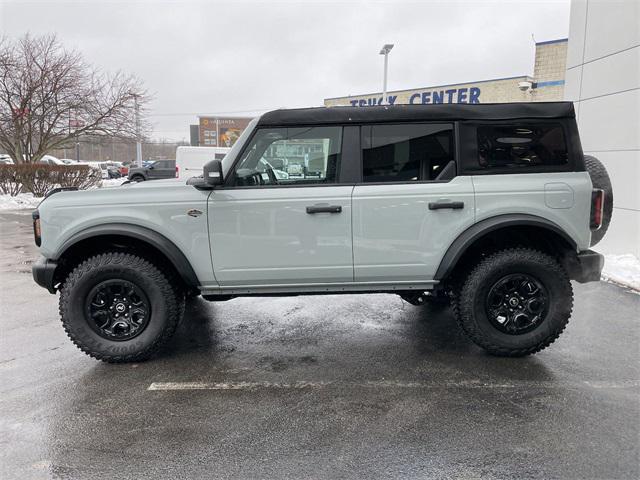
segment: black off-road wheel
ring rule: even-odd
[[[131,181],[134,182],[142,182],[146,180],[144,176],[142,175],[134,175],[131,177]]]
[[[67,277],[61,289],[59,305],[61,318],[65,330],[72,341],[80,350],[94,358],[112,363],[136,362],[146,360],[160,350],[174,333],[184,310],[184,296],[179,289],[172,286],[168,276],[146,259],[131,254],[110,252],[93,256],[76,267]]]
[[[532,249],[524,248],[516,248],[496,252],[478,263],[455,290],[452,305],[458,324],[471,340],[491,354],[499,356],[517,357],[535,353],[545,348],[555,341],[565,328],[570,318],[573,304],[573,292],[567,273],[554,257]]]

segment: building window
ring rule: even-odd
[[[568,163],[568,151],[562,127],[558,125],[543,125],[522,124],[518,125],[504,125],[478,126],[477,130],[478,148],[478,160],[481,168],[518,168],[542,166],[564,165]]]
[[[453,160],[453,128],[451,124],[395,124],[367,126],[362,128],[363,162],[363,182],[398,182],[427,180],[435,180],[449,162]]]

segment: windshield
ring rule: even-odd
[[[228,174],[230,169],[238,155],[241,150],[246,142],[253,132],[257,123],[258,123],[259,117],[257,117],[250,122],[242,133],[238,138],[229,151],[225,156],[222,161],[223,175],[225,178]]]

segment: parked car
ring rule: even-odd
[[[122,164],[119,162],[107,161],[109,162],[104,162],[104,165],[106,165],[107,172],[108,174],[108,178],[113,179],[121,178],[123,176],[121,172]]]
[[[59,290],[62,324],[73,342],[85,353],[108,362],[141,361],[164,346],[180,322],[186,296],[201,294],[205,300],[222,301],[241,296],[364,293],[395,293],[416,306],[429,301],[450,300],[458,324],[474,343],[497,356],[521,356],[541,351],[557,339],[568,323],[573,305],[571,281],[598,282],[604,258],[589,248],[603,238],[611,219],[613,195],[607,172],[600,162],[582,151],[572,102],[549,103],[404,105],[361,108],[343,107],[270,111],[251,122],[223,160],[213,159],[204,166],[203,176],[181,181],[131,184],[106,191],[58,192],[45,199],[33,214],[35,239],[42,256],[32,267],[35,281],[53,293]],[[266,160],[292,145],[322,155],[314,164],[314,175],[279,179]]]
[[[153,160],[151,161],[144,161],[142,167],[133,167],[129,168],[128,177],[130,181],[137,182],[152,180],[174,178],[177,176],[176,164],[175,160]]]
[[[60,159],[51,155],[45,155],[38,161],[41,163],[54,166],[82,166],[82,165],[91,167],[95,171],[97,175],[100,175],[103,179],[108,177],[105,173],[101,162],[92,162],[79,160],[65,159]]]
[[[112,162],[118,169],[119,172],[121,177],[125,177],[128,176],[129,167],[123,162]]]
[[[51,155],[44,155],[39,161],[39,163],[41,163],[54,166],[64,166],[68,164],[64,162],[64,161],[58,158]]]
[[[12,159],[9,155],[4,154],[0,154],[0,165],[3,164],[7,164],[11,165],[14,163]]]

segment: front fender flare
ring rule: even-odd
[[[137,225],[124,223],[109,223],[89,227],[79,232],[68,239],[57,249],[51,260],[56,261],[70,248],[79,242],[90,238],[109,235],[115,235],[128,237],[146,242],[156,248],[164,255],[168,258],[171,263],[187,286],[195,288],[199,287],[200,283],[194,270],[189,261],[180,249],[170,240],[163,235],[149,228]]]

